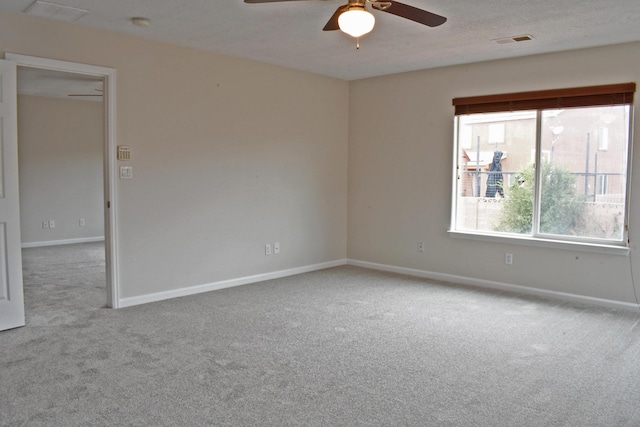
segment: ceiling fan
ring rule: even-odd
[[[375,17],[366,9],[366,4],[369,3],[372,9],[388,13],[411,20],[418,23],[432,27],[442,25],[447,19],[442,16],[396,1],[389,0],[385,1],[369,0],[348,0],[348,3],[339,7],[331,17],[323,29],[323,31],[329,31],[340,30],[357,39],[362,36],[370,32],[373,28],[375,24]],[[301,1],[299,0],[244,0],[245,3],[255,4],[258,3],[269,3],[289,1]],[[358,41],[356,46],[359,47]]]

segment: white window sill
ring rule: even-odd
[[[547,239],[536,238],[525,236],[484,234],[467,231],[456,231],[448,230],[450,237],[488,242],[514,244],[538,247],[577,251],[609,254],[613,255],[628,256],[630,251],[627,245],[602,244],[586,242],[581,242],[559,241]]]

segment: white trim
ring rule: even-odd
[[[628,310],[637,312],[640,311],[640,304],[604,299],[574,294],[529,287],[467,277],[394,266],[363,261],[350,259],[346,262],[350,265],[371,269],[390,272],[440,281],[473,286],[490,289],[512,292],[520,294],[536,296],[545,298],[598,306]]]
[[[104,81],[105,139],[104,154],[104,198],[105,224],[106,282],[107,307],[118,308],[119,296],[119,266],[117,250],[118,245],[117,216],[117,210],[116,151],[117,142],[116,137],[116,70],[112,68],[50,59],[11,53],[4,53],[5,59],[15,62],[19,66],[60,71],[102,77]]]
[[[64,245],[80,243],[100,242],[105,240],[104,236],[100,236],[96,237],[76,238],[69,239],[58,240],[22,243],[21,248],[30,248],[51,246]]]
[[[347,259],[338,260],[306,266],[272,272],[216,282],[161,292],[132,297],[124,298],[119,301],[119,308],[127,307],[170,299],[180,297],[192,295],[233,287],[296,275],[339,266],[346,265]]]
[[[621,245],[619,246],[586,242],[564,241],[559,241],[525,236],[489,234],[469,231],[449,230],[448,233],[450,237],[481,241],[486,242],[512,244],[557,249],[579,251],[584,252],[601,253],[622,256],[628,256],[630,252],[629,247]]]

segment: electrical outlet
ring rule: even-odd
[[[84,218],[80,218],[79,221],[79,225],[80,227],[84,227],[85,225],[85,220]]]
[[[42,224],[42,228],[45,229],[49,229],[49,221],[43,221]]]
[[[423,242],[419,242],[418,245],[418,252],[424,252],[424,244]]]
[[[272,247],[271,244],[266,244],[265,247],[265,255],[271,255],[272,251]]]
[[[513,261],[513,254],[509,253],[506,253],[505,256],[505,264],[510,265],[512,265]]]
[[[279,254],[280,252],[280,244],[279,242],[275,242],[273,246],[273,250],[274,254]]]
[[[54,229],[55,227],[55,221],[53,220],[49,220],[49,227],[50,229]]]

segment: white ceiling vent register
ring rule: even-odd
[[[534,36],[528,34],[524,35],[523,35],[494,39],[491,41],[497,44],[504,44],[517,42],[521,42],[525,41],[534,40]]]
[[[54,19],[67,22],[74,22],[89,12],[88,10],[66,6],[43,1],[37,0],[24,11],[25,14],[44,18]]]

